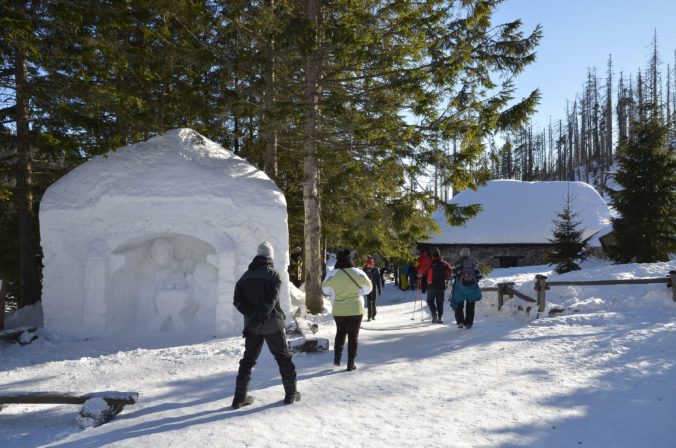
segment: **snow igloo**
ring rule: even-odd
[[[242,333],[243,319],[232,304],[235,282],[246,270],[262,241],[270,241],[274,248],[274,264],[282,279],[280,301],[286,314],[290,315],[288,280],[288,235],[286,202],[283,194],[262,171],[191,129],[176,129],[141,143],[130,145],[90,160],[70,172],[48,188],[40,204],[40,229],[44,260],[42,302],[45,328],[60,334],[83,337],[112,335],[133,332],[186,332],[223,335]]]

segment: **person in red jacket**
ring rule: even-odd
[[[422,273],[427,271],[432,261],[432,259],[426,250],[422,248],[419,255],[417,265],[417,272],[421,273],[420,284],[420,288],[423,294],[426,292],[428,284],[426,275],[422,275]]]
[[[448,281],[452,276],[452,266],[441,258],[439,248],[435,248],[433,252],[431,263],[424,274],[427,278],[427,303],[431,313],[433,323],[443,323],[442,315],[443,317],[444,296]]]

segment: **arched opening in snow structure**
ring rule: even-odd
[[[106,310],[106,326],[109,332],[116,333],[131,327],[153,331],[181,331],[185,330],[210,331],[214,329],[216,312],[219,275],[216,251],[212,245],[195,237],[176,233],[147,235],[124,242],[112,251],[110,263],[110,278]]]

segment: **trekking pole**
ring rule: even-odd
[[[417,292],[414,302],[414,306],[412,315],[411,320],[415,320],[415,316],[416,308],[419,296],[419,293]],[[421,309],[421,313],[422,311],[422,301],[420,307]],[[418,286],[419,288],[420,286],[420,281],[419,279]]]
[[[413,320],[415,319],[415,315],[417,303],[417,296],[414,301],[414,305],[412,315],[411,320]]]
[[[422,285],[422,279],[421,277],[418,281],[418,296],[420,300],[421,322],[423,322],[425,317],[425,314],[422,309],[423,307]]]

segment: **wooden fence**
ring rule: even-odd
[[[660,278],[629,279],[609,280],[571,281],[547,281],[547,277],[543,275],[536,275],[535,284],[536,298],[530,297],[518,291],[513,288],[514,283],[499,283],[496,287],[482,288],[482,291],[498,291],[498,310],[500,310],[504,304],[506,295],[510,298],[516,296],[528,302],[537,304],[539,312],[544,312],[546,303],[546,292],[552,286],[582,286],[605,285],[640,284],[647,284],[664,283],[672,289],[672,299],[676,302],[676,271],[670,271],[669,276]],[[527,311],[531,310],[528,307]]]

